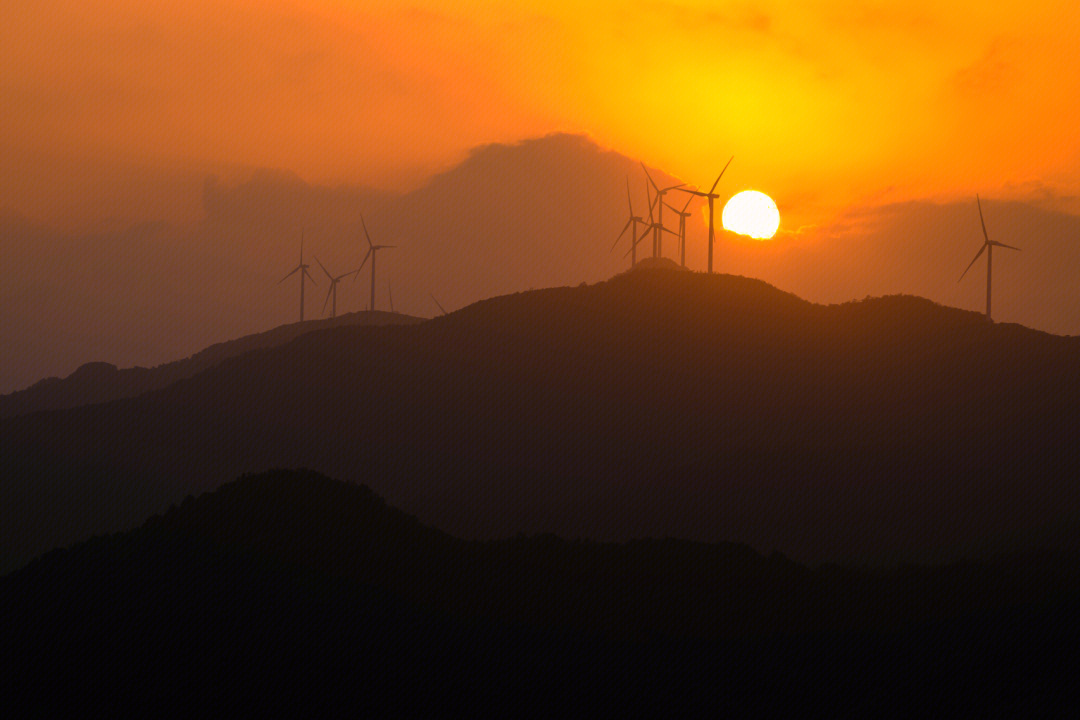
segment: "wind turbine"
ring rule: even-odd
[[[315,256],[317,262],[327,276],[330,282],[330,286],[324,304],[322,311],[324,312],[328,301],[333,297],[332,312],[331,318],[336,317],[336,291],[337,283],[350,275],[356,274],[360,271],[351,271],[336,277],[332,276],[319,259]]]
[[[662,231],[665,229],[663,223],[663,198],[666,193],[671,190],[683,187],[686,183],[682,183],[661,189],[651,177],[643,163],[641,164],[649,183],[656,189],[658,203],[657,220],[653,227],[654,231],[654,257],[662,257]],[[651,207],[650,209],[650,218],[651,216]]]
[[[643,218],[634,214],[630,193],[628,176],[626,186],[629,211],[629,218],[617,238],[611,249],[613,251],[627,230],[631,229],[631,261],[632,268],[636,263],[636,248],[638,235],[637,230],[638,223],[646,224]],[[647,190],[649,185],[646,185]]]
[[[667,229],[658,223],[655,216],[652,213],[652,208],[657,206],[657,201],[661,199],[659,194],[653,199],[652,192],[649,188],[649,183],[646,179],[645,186],[645,195],[649,200],[649,221],[644,233],[634,242],[634,247],[631,248],[637,247],[637,243],[642,242],[649,233],[652,232],[652,257],[659,257],[658,251],[657,235],[666,232],[668,232],[674,235],[676,231]],[[625,257],[630,254],[630,250],[627,250]]]
[[[658,225],[654,218],[653,210],[659,197],[659,194],[656,198],[652,197],[648,182],[646,182],[647,197],[649,200],[649,221],[644,232],[634,242],[631,249],[626,252],[624,256],[631,254],[631,251],[650,233],[654,233],[654,253],[653,258],[657,257],[655,252],[657,248],[655,237],[658,226],[661,232],[667,232],[674,235],[675,232],[667,228]]]
[[[708,272],[712,274],[713,260],[714,232],[714,201],[719,197],[714,191],[722,176],[733,159],[733,155],[722,170],[716,181],[708,193],[704,193],[700,191],[683,188],[677,188],[682,191],[708,199],[709,223],[708,258]]]
[[[984,252],[984,250],[987,254],[986,308],[986,317],[988,321],[992,322],[991,313],[991,281],[992,259],[992,249],[996,246],[1015,250],[1019,251],[1021,249],[998,242],[989,240],[981,208],[981,201],[977,194],[977,204],[979,211],[980,221],[984,238],[984,243],[972,261],[961,276],[960,281]]]
[[[301,273],[300,278],[300,321],[303,322],[304,318],[305,278],[306,277],[311,280],[313,284],[317,284],[308,272],[309,265],[303,263],[303,242],[304,236],[302,232],[301,238],[300,261],[297,267],[280,280],[278,284],[280,284],[299,271]]]
[[[369,250],[360,266],[356,272],[358,277],[359,273],[370,256],[371,262],[371,297],[369,310],[375,311],[375,268],[376,252],[381,249],[393,248],[397,246],[387,245],[373,245],[364,220],[361,215],[362,223],[366,239],[369,246]]]
[[[388,287],[389,301],[392,315],[395,313],[392,298],[392,288],[388,279]]]
[[[686,267],[685,259],[686,239],[686,220],[692,214],[686,211],[690,203],[693,199],[692,195],[687,201],[681,211],[670,204],[668,208],[677,214],[680,218],[679,230],[680,246],[680,263],[682,267]]]

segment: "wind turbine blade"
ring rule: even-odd
[[[377,250],[380,249],[395,248],[398,246],[388,245],[382,245],[378,246],[374,246],[373,249]]]
[[[641,165],[645,173],[649,183],[655,188],[657,192],[660,192],[660,189],[653,180],[647,170],[642,161]]]
[[[988,245],[984,244],[980,249],[976,256],[965,270],[958,281],[962,280],[966,274],[983,253]]]
[[[628,220],[622,229],[617,238],[611,249],[612,252],[617,245],[619,241],[625,234],[627,230],[632,224],[633,220]]]
[[[726,170],[732,161],[735,156],[732,156],[722,170],[720,174],[708,194],[712,194],[715,190],[715,189]]]
[[[372,251],[370,248],[368,252],[365,256],[359,268],[355,271],[356,275],[355,279],[358,279],[359,273],[363,268],[366,264],[369,257],[372,253]]]
[[[629,183],[629,178],[627,175],[626,182],[626,187],[628,203],[630,217],[634,215],[631,198]]]
[[[1003,243],[993,241],[989,244],[996,246],[1015,250],[1020,251],[1021,249],[1013,246],[1007,245]]]
[[[687,209],[689,205],[692,201],[693,199],[693,195],[689,196],[691,197],[688,197],[687,201],[683,208],[679,213],[682,214],[686,214]]]
[[[649,213],[650,223],[655,222],[654,215],[653,211],[657,203],[662,197],[659,193],[654,196],[650,197]]]
[[[447,313],[443,307],[439,302],[434,296],[434,295],[429,294],[431,298],[435,303],[442,313],[444,315],[448,314]]]
[[[370,236],[366,227],[366,223],[361,213],[361,217],[362,225],[364,230],[365,236],[370,247],[372,246],[372,242]]]
[[[317,283],[315,280],[307,270],[306,267],[303,272],[311,281],[313,284],[317,285]]]
[[[280,279],[278,284],[280,284],[297,272],[299,269],[300,271],[300,266],[297,266],[297,268],[295,268],[283,278],[281,280]]]
[[[708,194],[701,191],[688,188],[684,186],[679,186],[672,189],[683,192],[687,193],[692,196],[707,197]]]
[[[332,283],[324,301],[324,304],[321,312],[325,313],[325,310],[330,298],[333,291],[333,287],[334,287],[333,283]]]
[[[676,185],[670,186],[664,189],[663,192],[669,192],[667,191],[678,189],[686,185],[684,184],[686,183],[681,183]]]
[[[977,194],[977,203],[979,211],[980,220],[984,236],[984,240],[988,243],[990,242],[988,236],[981,208],[981,202]]]
[[[676,236],[677,237],[681,237],[678,232],[671,230],[666,227],[662,227],[663,231]]]
[[[323,270],[327,277],[333,280],[333,277],[317,257],[318,256],[314,256],[316,260],[316,261]]]
[[[388,286],[389,302],[391,309],[391,313],[394,313],[394,310],[392,296],[392,290],[389,280],[388,282]]]
[[[641,243],[652,231],[652,227],[648,227],[642,236],[634,241],[633,246],[626,251],[623,256],[624,258],[630,255],[634,248],[636,248],[636,245]]]

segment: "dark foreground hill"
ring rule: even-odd
[[[754,279],[659,271],[631,272],[599,285],[545,290],[499,297],[411,327],[342,327],[307,334],[287,344],[238,356],[183,381],[139,398],[0,421],[0,446],[7,469],[0,502],[2,545],[13,562],[94,534],[129,527],[190,493],[212,488],[244,472],[299,465],[369,485],[389,501],[433,526],[468,538],[498,538],[522,532],[603,539],[666,536],[702,541],[734,541],[804,560],[850,557],[904,559],[959,557],[982,547],[1058,546],[1075,541],[1080,469],[1080,338],[1055,337],[909,297],[888,297],[835,306],[816,306]]]
[[[46,378],[23,390],[0,396],[0,419],[39,411],[71,408],[137,396],[145,392],[158,389],[214,366],[224,360],[253,350],[278,346],[290,341],[303,334],[314,330],[353,325],[371,325],[375,326],[416,324],[421,319],[399,314],[375,311],[343,314],[334,318],[308,321],[283,325],[268,331],[213,345],[187,358],[151,368],[138,367],[119,369],[110,363],[96,362],[84,364],[66,378]]]
[[[948,714],[963,707],[1000,712],[1031,712],[1068,698],[1080,646],[1080,557],[1038,554],[938,567],[867,571],[826,566],[812,570],[777,555],[763,556],[742,545],[646,540],[615,544],[521,536],[499,541],[464,541],[438,531],[387,505],[366,487],[329,480],[314,473],[277,471],[240,479],[153,517],[138,529],[52,552],[0,580],[0,634],[38,650],[23,654],[19,672],[48,671],[53,694],[69,683],[112,688],[125,673],[135,672],[128,698],[197,690],[191,676],[222,686],[225,696],[267,700],[266,673],[287,672],[309,692],[322,691],[328,677],[370,709],[391,701],[410,708],[422,698],[474,707],[497,701],[549,713],[556,703],[588,699],[616,707],[661,703],[668,712],[700,699],[753,711],[781,708],[835,714],[921,710]],[[173,655],[180,645],[201,653],[188,662]]]

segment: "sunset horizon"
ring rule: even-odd
[[[224,0],[195,2],[39,0],[10,4],[0,27],[0,349],[0,623],[13,705],[133,708],[303,708],[379,716],[570,717],[580,714],[873,717],[1072,717],[1080,703],[1080,281],[1080,6],[1075,1],[723,0]]]

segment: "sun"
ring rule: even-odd
[[[723,227],[727,230],[757,239],[771,239],[779,228],[780,217],[776,204],[768,195],[757,191],[749,190],[738,193],[729,200],[723,209],[722,218]]]

